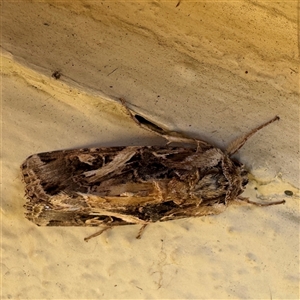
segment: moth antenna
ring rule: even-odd
[[[253,129],[248,133],[238,138],[232,142],[231,142],[229,146],[227,147],[226,152],[228,156],[231,156],[241,148],[245,143],[248,139],[261,129],[274,122],[280,119],[279,116],[275,116],[274,118]]]
[[[276,201],[264,203],[256,202],[249,200],[249,198],[243,197],[239,196],[241,197],[238,197],[238,200],[246,202],[250,204],[252,204],[258,206],[267,206],[283,204],[287,201],[284,200]]]

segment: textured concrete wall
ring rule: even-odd
[[[299,194],[299,84],[298,20],[296,1],[282,2],[266,1],[190,2],[184,1],[124,2],[90,1],[1,2],[2,31],[1,42],[2,51],[3,167],[2,202],[4,263],[2,271],[4,278],[3,298],[175,298],[270,298],[276,299],[299,298],[298,258]],[[255,176],[249,185],[249,195],[266,199],[285,197],[284,190],[292,190],[295,196],[288,198],[286,206],[265,208],[233,208],[220,216],[166,223],[150,227],[141,241],[134,240],[136,226],[117,229],[85,245],[81,238],[90,234],[92,230],[76,228],[37,228],[23,217],[23,190],[18,169],[22,161],[32,153],[52,150],[90,146],[139,145],[163,143],[161,139],[136,127],[118,103],[119,97],[124,97],[133,109],[162,125],[196,138],[202,138],[224,149],[233,139],[277,115],[282,119],[264,129],[247,142],[237,155]],[[57,70],[63,75],[57,80],[50,76]]]

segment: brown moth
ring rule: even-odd
[[[165,130],[137,114],[125,106],[128,113],[137,124],[166,138],[168,142],[166,146],[151,146],[103,147],[57,151],[35,154],[27,158],[21,167],[26,194],[28,201],[25,205],[26,211],[26,218],[40,226],[105,226],[102,230],[86,238],[86,241],[115,226],[131,224],[138,224],[142,226],[136,238],[140,238],[143,230],[149,223],[214,214],[218,214],[224,211],[229,204],[245,202],[261,206],[281,204],[286,201],[263,203],[253,202],[241,196],[248,182],[248,173],[243,164],[230,158],[254,133],[277,120],[278,116],[252,130],[247,134],[230,144],[225,152],[204,141],[186,138],[180,134]]]

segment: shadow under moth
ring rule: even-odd
[[[48,152],[35,154],[27,158],[21,167],[26,194],[28,201],[24,206],[26,210],[26,218],[40,226],[103,226],[102,230],[84,239],[87,241],[91,238],[99,235],[106,230],[116,226],[132,224],[142,225],[136,238],[140,238],[145,227],[150,223],[166,221],[182,218],[195,217],[221,213],[232,203],[238,204],[244,202],[255,205],[264,206],[282,204],[285,200],[266,203],[258,203],[241,196],[248,182],[248,173],[243,164],[231,158],[244,144],[257,131],[279,119],[278,116],[252,130],[229,145],[225,151],[215,147],[205,141],[187,138],[177,132],[171,132],[160,127],[137,114],[126,106],[125,102],[121,99],[126,111],[137,124],[166,138],[168,142],[165,146],[146,146],[102,147]]]

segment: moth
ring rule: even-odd
[[[104,226],[101,230],[86,238],[85,241],[100,234],[106,230],[120,225],[137,224],[142,225],[136,238],[140,238],[143,231],[148,224],[157,222],[222,213],[229,204],[246,202],[254,205],[265,206],[285,203],[285,200],[266,203],[258,203],[241,196],[248,182],[248,172],[245,166],[237,160],[232,159],[232,155],[237,152],[254,133],[279,119],[278,115],[233,142],[223,151],[202,140],[188,138],[179,133],[166,130],[128,108],[123,99],[121,99],[127,113],[140,126],[166,138],[167,142],[165,146],[141,146],[103,147],[55,151],[35,154],[27,158],[21,166],[27,202],[24,206],[26,210],[26,218],[40,226]]]

